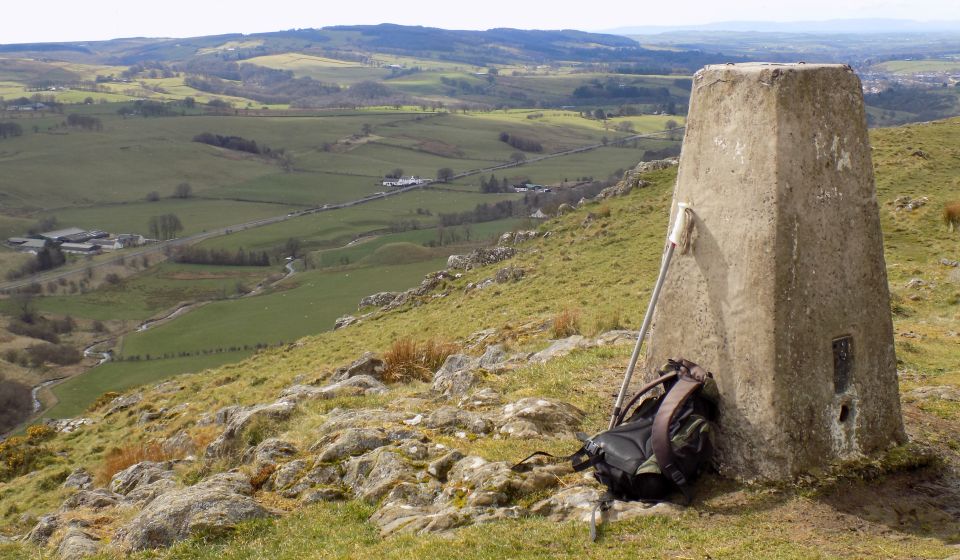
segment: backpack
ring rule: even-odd
[[[595,512],[609,509],[614,500],[655,502],[664,500],[676,489],[681,490],[688,504],[692,497],[689,485],[710,463],[712,452],[712,423],[716,416],[716,388],[711,374],[696,364],[680,358],[667,362],[657,378],[641,388],[614,421],[614,427],[592,437],[578,434],[584,446],[568,457],[577,473],[593,467],[595,479],[607,487],[607,491],[595,508],[591,517],[591,538],[596,539]],[[662,384],[663,394],[643,400],[628,418],[627,413],[643,397]],[[535,456],[548,454],[538,451],[517,465]]]
[[[643,387],[624,408],[616,420],[613,428],[589,438],[583,438],[584,446],[570,457],[577,472],[593,467],[595,478],[607,487],[611,499],[624,500],[661,501],[675,489],[680,489],[689,504],[691,497],[689,485],[710,462],[712,451],[712,422],[715,417],[715,402],[706,395],[715,393],[712,374],[695,364],[681,358],[670,362],[659,372],[660,376]],[[664,394],[643,400],[627,419],[628,412],[638,400],[660,385],[664,388]],[[702,390],[708,383],[712,387],[707,391]]]

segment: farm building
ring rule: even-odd
[[[65,253],[80,254],[95,254],[101,251],[99,246],[89,243],[77,243],[65,242],[60,245],[60,249]]]
[[[389,187],[404,187],[424,184],[427,181],[417,176],[411,176],[409,177],[391,178],[383,181],[381,185]]]

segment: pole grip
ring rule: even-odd
[[[679,202],[677,213],[673,228],[668,239],[675,246],[680,245],[683,233],[686,228],[686,219],[687,221],[686,209],[690,207],[689,203]]]

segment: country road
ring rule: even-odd
[[[116,264],[126,259],[158,253],[177,246],[187,245],[234,232],[273,224],[310,214],[347,208],[405,193],[413,190],[427,187],[436,181],[428,180],[420,185],[414,185],[368,196],[352,201],[329,204],[277,216],[224,227],[184,237],[149,245],[90,265],[63,270],[55,270],[12,281],[0,282],[0,293],[6,292],[38,283],[40,284],[85,274],[88,269],[96,269]],[[453,175],[453,180],[475,175],[529,164],[597,149],[608,146],[602,143],[587,145],[571,149],[535,157],[517,162],[511,162],[462,172]],[[651,138],[683,131],[684,127],[642,134],[636,134],[609,142],[612,146],[643,138]]]

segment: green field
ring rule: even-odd
[[[417,284],[426,273],[443,268],[446,258],[401,265],[368,267],[337,271],[311,271],[298,274],[270,293],[240,300],[211,303],[163,325],[124,338],[121,355],[127,357],[221,349],[244,345],[275,344],[282,341],[291,342],[306,335],[331,329],[336,318],[355,311],[361,297],[377,292],[402,290]]]
[[[95,399],[105,393],[111,391],[121,391],[134,387],[156,382],[171,375],[189,372],[196,372],[230,363],[238,362],[253,354],[253,350],[217,353],[181,358],[132,362],[115,362],[102,365],[80,376],[68,380],[53,387],[52,391],[58,402],[43,414],[43,418],[68,418],[81,416]]]
[[[56,218],[59,224],[118,233],[137,233],[149,236],[148,222],[151,217],[166,214],[176,214],[185,228],[177,235],[186,236],[235,224],[248,222],[263,218],[283,215],[297,208],[289,204],[272,204],[198,198],[185,199],[164,199],[154,202],[135,202],[84,207],[63,208],[44,214]]]
[[[281,272],[281,267],[245,267],[198,265],[164,263],[126,279],[116,285],[108,285],[84,294],[41,297],[34,301],[39,311],[96,320],[145,320],[180,303],[237,296],[239,285],[246,291],[253,288],[264,277]],[[0,310],[10,312],[10,303],[6,300],[0,300]]]
[[[897,60],[882,62],[873,67],[896,74],[911,74],[929,72],[936,72],[955,73],[960,72],[960,57],[954,56],[952,60],[931,60],[927,59],[915,60]]]

